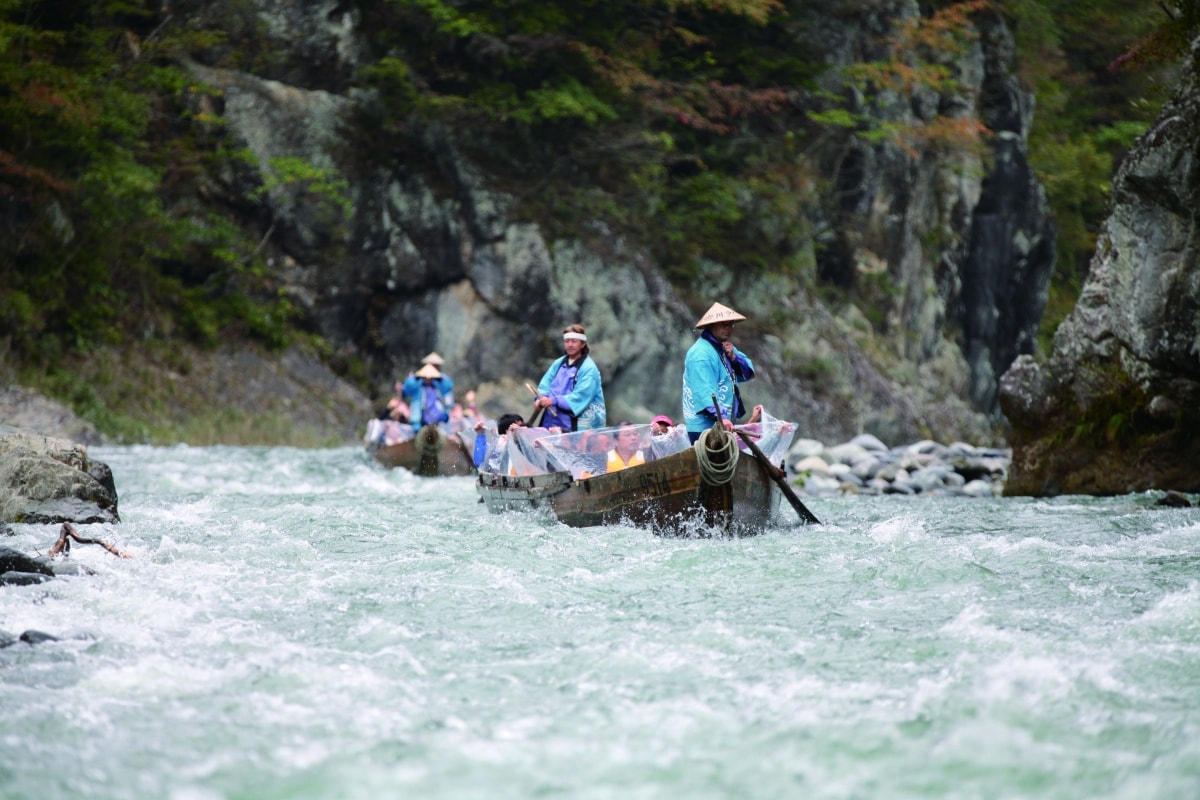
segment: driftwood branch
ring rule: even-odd
[[[81,537],[73,525],[65,521],[61,526],[58,539],[49,551],[49,557],[55,557],[61,555],[66,556],[70,550],[70,540],[72,539],[81,544],[95,544],[99,545],[109,552],[121,558],[132,558],[132,556],[121,551],[101,540],[97,539]]]

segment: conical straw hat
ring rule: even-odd
[[[727,322],[737,322],[744,321],[746,317],[727,307],[719,303],[714,303],[693,327],[696,328],[703,328],[711,324]]]
[[[422,378],[436,379],[441,377],[441,374],[437,367],[432,364],[426,364],[415,373],[416,376]]]
[[[444,360],[440,355],[435,352],[431,352],[422,359],[421,363],[434,365],[436,368],[445,364]]]

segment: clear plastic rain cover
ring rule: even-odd
[[[506,445],[507,464],[503,471],[515,475],[530,475],[560,471],[570,472],[575,479],[585,478],[662,458],[689,449],[691,445],[684,425],[678,425],[659,435],[652,434],[650,424],[628,424],[587,431],[556,434],[541,428],[511,428]],[[795,424],[777,419],[764,411],[759,422],[737,426],[738,430],[751,437],[772,463],[778,466],[784,459],[796,430]]]

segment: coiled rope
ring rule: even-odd
[[[731,480],[736,468],[740,451],[737,445],[736,437],[722,429],[712,428],[702,432],[694,446],[702,480],[711,485],[723,485]],[[711,448],[708,443],[713,436],[721,441],[713,441]]]

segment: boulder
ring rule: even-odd
[[[111,471],[107,465],[89,457],[85,446],[68,440],[49,437],[0,424],[0,523],[72,523],[119,522],[117,494]]]
[[[1005,494],[1039,496],[1061,494],[1111,495],[1151,490],[1200,491],[1200,377],[1196,356],[1200,330],[1200,261],[1196,259],[1200,201],[1200,72],[1196,69],[1200,40],[1196,38],[1175,95],[1126,157],[1113,183],[1111,215],[1106,222],[1077,305],[1056,332],[1053,351],[1045,362],[1023,354],[1002,377],[1000,404],[1011,425],[1012,460]]]

